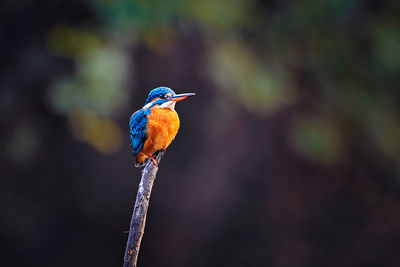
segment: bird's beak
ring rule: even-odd
[[[180,94],[172,96],[166,99],[169,101],[173,101],[177,102],[185,99],[191,96],[193,96],[196,94],[194,93],[183,93],[185,94]]]

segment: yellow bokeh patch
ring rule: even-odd
[[[74,111],[69,114],[68,120],[72,133],[78,140],[86,142],[93,146],[97,150],[105,154],[110,154],[116,151],[121,146],[122,135],[120,127],[112,120],[107,118],[99,118],[95,113],[88,111],[81,111]]]

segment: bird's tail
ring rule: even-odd
[[[134,155],[134,161],[135,167],[142,167],[146,165],[149,159],[150,158],[148,158],[143,154],[139,152],[137,155]]]
[[[148,157],[144,154],[140,152],[136,155],[134,155],[134,159],[135,167],[142,167],[146,165],[150,158]],[[161,157],[165,152],[165,150],[160,150],[153,154],[154,159],[155,158],[161,153],[162,153]]]

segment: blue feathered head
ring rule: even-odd
[[[150,92],[145,103],[146,104],[150,103],[153,100],[157,98],[161,98],[162,99],[166,98],[170,96],[175,96],[176,94],[171,88],[165,87],[159,87],[150,91]],[[167,95],[168,94],[170,95]]]

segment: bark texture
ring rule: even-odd
[[[131,219],[129,234],[124,257],[124,267],[136,267],[141,242],[144,231],[146,219],[147,212],[149,204],[150,197],[153,185],[158,169],[158,165],[156,167],[150,159],[144,168],[138,190],[134,208],[133,213]],[[160,151],[156,158],[157,165],[160,161],[165,151]]]

